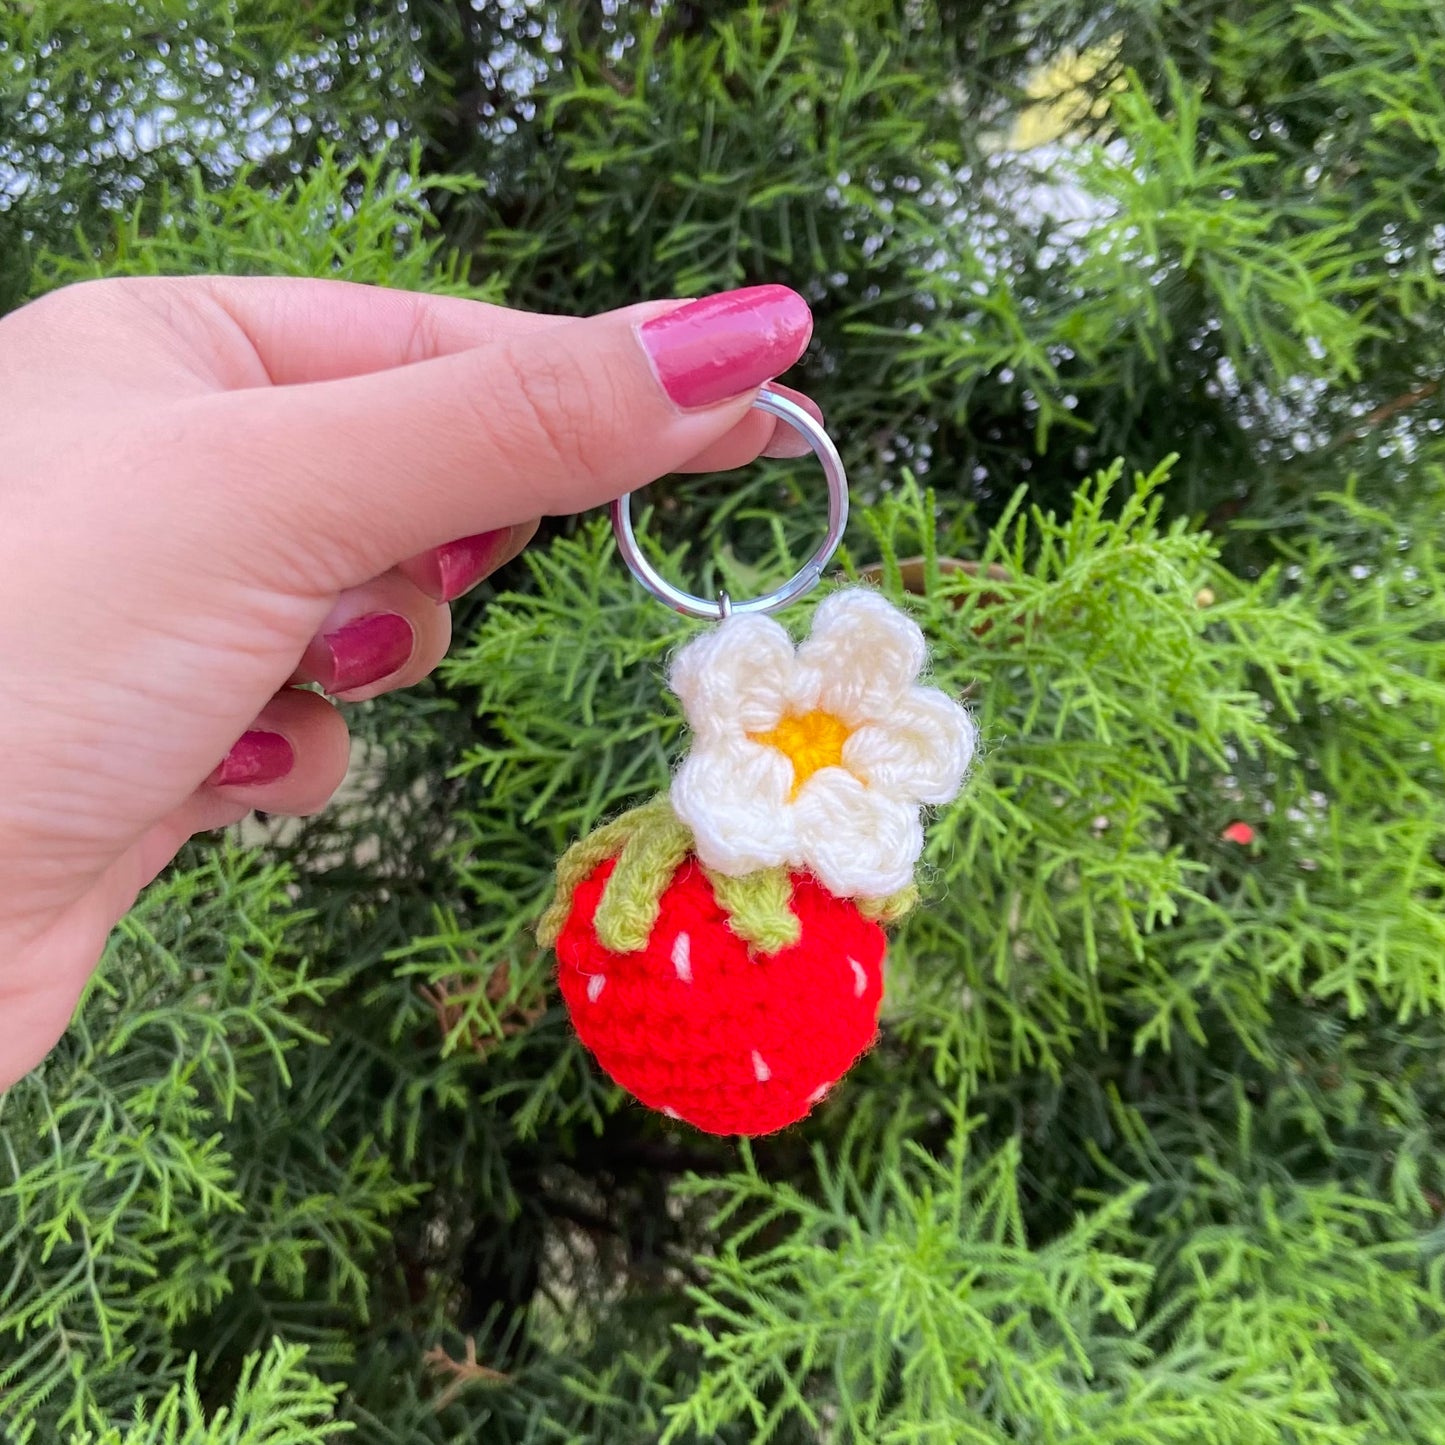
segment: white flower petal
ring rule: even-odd
[[[669,794],[675,814],[694,834],[696,856],[708,867],[732,877],[797,861],[792,809],[789,803],[793,768],[784,754],[737,735],[697,745],[678,768]]]
[[[668,683],[681,702],[688,722],[699,741],[706,742],[731,734],[767,731],[776,726],[786,707],[796,665],[792,642],[783,627],[769,617],[753,614],[735,614],[683,647],[673,659]]]
[[[842,758],[844,766],[871,787],[891,797],[915,803],[942,804],[957,796],[975,750],[976,728],[965,709],[937,689],[914,686],[881,719],[856,729],[843,745]]]
[[[923,833],[917,808],[868,788],[841,767],[818,770],[805,784],[791,810],[801,859],[823,885],[839,897],[884,897],[909,885],[923,846]]]
[[[887,714],[890,704],[911,685],[926,661],[926,643],[919,627],[878,593],[865,587],[833,593],[819,606],[810,637],[798,647],[798,673],[793,677],[790,697],[793,707],[820,707],[854,726]]]

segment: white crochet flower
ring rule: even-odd
[[[924,842],[919,805],[945,803],[957,795],[974,752],[976,731],[964,709],[937,689],[915,685],[926,656],[922,630],[875,591],[857,588],[832,594],[818,607],[811,636],[796,649],[780,624],[764,616],[735,614],[679,652],[669,678],[696,739],[674,780],[670,798],[676,814],[694,833],[696,854],[708,868],[732,877],[775,866],[805,868],[838,897],[884,897],[909,885]]]

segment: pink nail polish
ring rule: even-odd
[[[658,381],[671,400],[682,409],[701,408],[740,395],[772,379],[792,365],[806,347],[812,331],[812,316],[803,298],[784,286],[764,285],[703,298],[642,323],[636,330]]]
[[[212,786],[258,785],[274,782],[286,776],[294,765],[294,751],[289,741],[280,734],[262,730],[247,730],[234,745],[208,780]]]
[[[437,572],[434,591],[440,602],[450,602],[467,592],[494,569],[510,544],[512,528],[504,528],[459,539],[436,549],[434,555]]]
[[[410,658],[415,646],[415,635],[409,622],[398,614],[377,613],[359,617],[321,638],[329,660],[328,675],[318,679],[326,691],[335,694],[366,686],[398,671]]]

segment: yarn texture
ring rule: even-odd
[[[556,896],[537,928],[540,943],[556,948],[560,988],[578,1036],[611,1078],[645,1104],[710,1133],[759,1135],[803,1119],[875,1040],[883,990],[884,926],[903,917],[919,900],[912,874],[923,844],[920,808],[955,797],[974,753],[975,729],[965,709],[936,689],[917,685],[926,652],[921,629],[875,592],[857,588],[832,595],[819,606],[811,635],[797,649],[779,624],[754,614],[734,614],[678,653],[669,678],[695,736],[670,792],[607,823],[571,847],[558,864]]]
[[[757,953],[736,931],[697,860],[686,861],[661,896],[658,922],[645,948],[625,954],[610,950],[596,937],[595,916],[616,863],[605,861],[578,885],[556,943],[560,987],[578,1036],[610,1076],[643,1103],[712,1134],[766,1135],[800,1120],[817,1104],[876,1038],[885,940],[881,927],[803,873],[791,877],[791,907],[799,926],[798,941],[773,953]]]
[[[850,589],[830,595],[817,610],[811,636],[795,649],[785,629],[768,617],[736,613],[680,651],[669,678],[697,741],[675,776],[670,799],[677,817],[691,830],[698,859],[720,875],[741,876],[769,868],[805,869],[838,897],[881,898],[907,888],[923,848],[920,806],[948,802],[958,793],[975,749],[976,731],[965,709],[940,691],[916,684],[927,655],[922,630],[882,596],[868,589]]]
[[[614,952],[632,952],[645,946],[661,913],[662,896],[678,867],[693,851],[692,835],[675,815],[666,794],[616,818],[571,846],[558,863],[554,898],[540,920],[535,934],[543,947],[554,947],[573,909],[576,888],[605,861],[616,860],[593,921],[600,942]],[[785,869],[766,869],[739,878],[704,870],[732,931],[754,952],[773,952],[797,942],[802,928],[792,907],[793,879]],[[918,889],[911,885],[885,898],[856,901],[861,915],[884,924],[898,921],[918,904]]]

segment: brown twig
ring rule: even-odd
[[[432,1008],[443,1038],[450,1036],[467,1017],[467,1005],[476,990],[455,977],[439,980],[435,986],[421,985],[419,992]],[[531,1027],[545,1012],[546,1002],[539,998],[530,1003],[516,1001],[499,1015],[500,1037],[504,1039],[513,1037]],[[473,1018],[464,1029],[461,1041],[480,1058],[484,1058],[499,1042],[499,1037],[484,1031]],[[486,985],[485,996],[492,1005],[501,1005],[511,988],[510,965],[505,959],[494,970]]]
[[[1326,455],[1351,442],[1360,440],[1387,421],[1436,394],[1440,389],[1440,381],[1429,381],[1421,384],[1387,401],[1366,414],[1355,427],[1338,437],[1325,448]]]
[[[449,1382],[433,1403],[434,1412],[441,1413],[470,1385],[476,1383],[503,1384],[510,1383],[510,1377],[504,1373],[480,1364],[477,1358],[477,1345],[474,1337],[469,1335],[466,1339],[465,1359],[457,1360],[439,1345],[423,1355],[423,1362],[434,1376],[451,1378]]]

